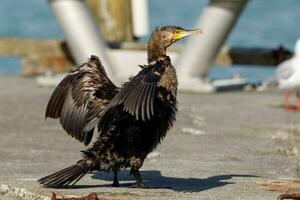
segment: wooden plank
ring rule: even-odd
[[[14,38],[0,38],[0,56],[10,56],[21,57],[22,75],[28,76],[32,76],[41,74],[48,70],[51,70],[55,72],[62,72],[67,71],[70,67],[74,65],[73,59],[72,59],[68,50],[64,42],[57,40],[42,39]]]
[[[43,74],[48,71],[52,71],[55,73],[60,73],[68,71],[71,67],[75,65],[71,60],[64,56],[54,56],[42,55],[40,56],[28,56],[22,57],[21,62],[21,66],[22,70],[21,71],[21,75],[26,76],[35,76]]]
[[[33,54],[44,55],[58,55],[62,56],[66,54],[67,49],[63,42],[58,40],[40,39],[18,38],[0,38],[0,55],[3,56],[29,56]]]

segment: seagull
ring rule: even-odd
[[[281,90],[285,91],[284,93],[285,97],[284,104],[286,110],[292,110],[293,108],[289,103],[289,97],[291,92],[296,92],[297,102],[295,109],[300,112],[300,39],[298,39],[295,46],[295,55],[291,58],[281,63],[277,68],[275,74],[276,77],[278,82],[278,88]]]

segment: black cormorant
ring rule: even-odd
[[[152,34],[148,43],[148,64],[141,66],[141,71],[127,82],[120,88],[116,87],[109,79],[98,57],[92,55],[90,59],[81,66],[73,68],[69,73],[59,84],[54,91],[49,101],[46,112],[46,117],[58,118],[65,131],[70,135],[86,145],[90,143],[96,126],[100,135],[94,144],[83,152],[83,158],[74,165],[38,180],[39,183],[46,187],[59,187],[70,184],[75,183],[88,173],[94,170],[110,172],[114,172],[113,186],[119,186],[117,174],[120,169],[129,167],[136,180],[135,187],[143,187],[142,181],[139,170],[142,166],[145,158],[162,140],[174,122],[177,109],[177,81],[176,72],[169,58],[166,54],[166,48],[175,42],[187,36],[199,33],[202,30],[186,30],[180,27],[172,26],[157,27]]]

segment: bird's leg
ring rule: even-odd
[[[297,99],[296,97],[297,100],[296,109],[298,111],[300,111],[300,91],[297,90],[296,95]]]
[[[136,188],[143,188],[144,186],[143,181],[142,183],[142,179],[140,173],[138,169],[137,170],[131,169],[131,174],[133,174],[136,181],[137,182],[129,187]]]
[[[113,169],[114,175],[113,186],[115,187],[119,187],[120,185],[119,186],[118,175],[118,171],[116,168],[114,171]]]
[[[141,176],[139,170],[139,168],[141,168],[143,164],[143,160],[140,158],[138,158],[134,156],[130,159],[130,163],[131,169],[130,174],[133,174],[136,181],[137,182],[130,187],[138,188],[142,188],[144,187]]]
[[[284,106],[287,112],[288,111],[292,110],[292,108],[289,104],[289,93],[287,90],[284,94],[285,98],[284,102]]]

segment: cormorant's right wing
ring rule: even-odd
[[[55,89],[48,103],[45,117],[58,118],[62,126],[68,134],[87,145],[89,144],[92,138],[94,127],[88,132],[83,132],[84,127],[91,121],[96,118],[98,113],[105,107],[117,93],[118,89],[110,80],[107,76],[103,67],[98,57],[92,55],[88,62],[87,62],[82,65],[71,70],[67,76],[63,79]]]

